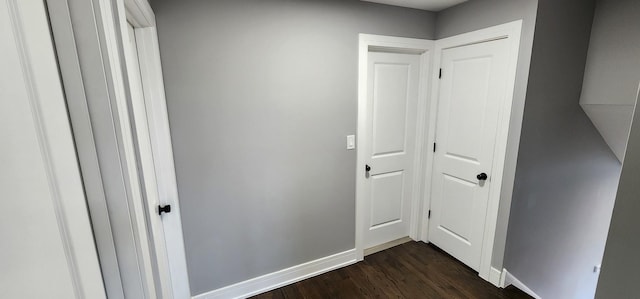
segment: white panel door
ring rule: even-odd
[[[441,63],[442,73],[439,92],[436,135],[436,150],[434,161],[431,201],[431,216],[429,228],[429,241],[433,243],[475,270],[479,270],[481,258],[482,243],[489,196],[490,185],[500,106],[504,103],[507,85],[508,58],[506,57],[508,45],[506,39],[480,43],[442,50]]]
[[[123,39],[127,78],[130,94],[123,106],[129,107],[132,118],[131,126],[123,124],[127,129],[122,131],[134,141],[130,149],[137,155],[138,168],[132,172],[139,182],[144,201],[140,200],[141,205],[139,214],[147,216],[144,228],[149,230],[149,243],[144,245],[143,251],[152,253],[148,259],[144,260],[146,269],[153,267],[153,277],[146,274],[148,287],[155,285],[156,290],[150,289],[151,292],[158,292],[161,298],[181,298],[190,296],[183,241],[171,140],[164,91],[164,87],[155,27],[144,27],[151,25],[144,20],[137,19],[132,11],[124,22]],[[149,9],[144,14],[154,14]]]
[[[0,298],[106,298],[74,145],[49,27],[44,1],[40,0],[0,0],[0,108],[0,202],[3,212],[0,218]]]
[[[139,181],[142,186],[143,201],[146,207],[146,218],[152,244],[141,242],[145,250],[152,251],[154,259],[142,259],[146,269],[153,269],[158,273],[145,273],[147,286],[157,285],[153,279],[160,279],[160,273],[168,273],[167,256],[164,243],[165,241],[161,218],[157,213],[160,204],[158,200],[158,189],[149,133],[149,127],[142,86],[142,78],[140,74],[140,65],[135,34],[135,30],[131,24],[127,22],[127,36],[124,42],[125,60],[127,67],[127,78],[129,79],[130,103],[133,116],[133,129],[132,136],[135,136],[139,167],[138,173],[141,177]],[[149,286],[150,297],[159,291],[163,298],[171,298],[170,281],[161,281],[158,291]],[[151,265],[158,266],[157,270]]]
[[[365,223],[364,244],[365,248],[369,248],[410,235],[411,202],[413,183],[413,167],[415,151],[416,127],[420,66],[420,55],[370,52],[368,65],[367,108],[367,128],[363,143],[366,156],[366,164],[370,169],[366,174],[364,219]]]

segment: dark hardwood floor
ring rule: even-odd
[[[344,268],[339,269],[287,286],[253,297],[257,299],[296,298],[475,298],[532,298],[514,287],[499,289],[478,277],[477,273],[434,246],[416,242],[409,242],[366,257],[364,261]]]

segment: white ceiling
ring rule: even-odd
[[[372,2],[390,5],[397,6],[413,8],[431,11],[440,11],[447,8],[451,7],[469,0],[362,0],[360,1]]]

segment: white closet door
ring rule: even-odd
[[[491,180],[491,176],[498,124],[499,111],[504,100],[507,83],[508,60],[507,56],[508,42],[503,39],[451,48],[443,50],[441,63],[442,73],[438,103],[436,138],[437,147],[434,162],[429,240],[473,269],[479,270]]]
[[[365,218],[364,246],[369,248],[408,236],[410,227],[411,213],[411,202],[413,186],[417,110],[420,69],[420,55],[370,52],[368,65],[367,128],[364,143],[366,155],[366,163],[370,170],[366,172]]]

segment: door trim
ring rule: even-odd
[[[357,152],[356,175],[356,207],[355,240],[356,258],[359,262],[364,259],[364,231],[365,227],[364,220],[364,199],[365,182],[364,177],[365,157],[363,139],[367,130],[367,117],[366,113],[367,93],[367,85],[369,50],[375,50],[403,54],[419,54],[421,67],[419,81],[417,126],[416,131],[416,148],[413,166],[415,170],[413,190],[413,195],[411,199],[412,212],[411,216],[409,237],[414,240],[419,240],[422,221],[421,213],[422,209],[422,183],[424,176],[425,153],[427,148],[425,135],[427,124],[427,117],[429,113],[429,94],[430,82],[429,77],[431,73],[432,57],[434,42],[430,40],[363,34],[359,34],[359,58],[358,101]]]
[[[488,281],[490,280],[491,266],[498,219],[498,212],[501,201],[501,190],[505,177],[504,173],[509,129],[511,122],[512,107],[514,96],[517,65],[519,54],[522,20],[507,23],[435,41],[434,66],[441,66],[442,51],[445,49],[506,38],[509,42],[507,85],[505,102],[501,103],[502,108],[499,112],[498,130],[492,168],[491,183],[483,240],[479,276]],[[433,82],[431,93],[431,107],[437,107],[439,98],[439,89],[440,81],[438,77],[439,67],[434,67],[432,74]],[[430,109],[428,140],[431,145],[435,142],[435,136],[437,120],[437,109]],[[427,165],[424,190],[430,190],[432,181],[434,153],[430,151],[427,155]],[[431,201],[431,192],[424,192],[423,214],[429,212]],[[421,240],[428,243],[428,221],[423,221]]]
[[[27,94],[27,99],[36,133],[36,138],[44,169],[56,222],[75,298],[107,298],[90,220],[72,133],[56,58],[55,48],[51,38],[45,2],[33,1],[7,0],[6,5],[10,25],[7,31],[12,32],[20,66]],[[36,171],[19,169],[18,173]],[[25,238],[34,238],[25,234]],[[49,248],[40,248],[45,251]],[[21,200],[14,198],[10,200]]]

